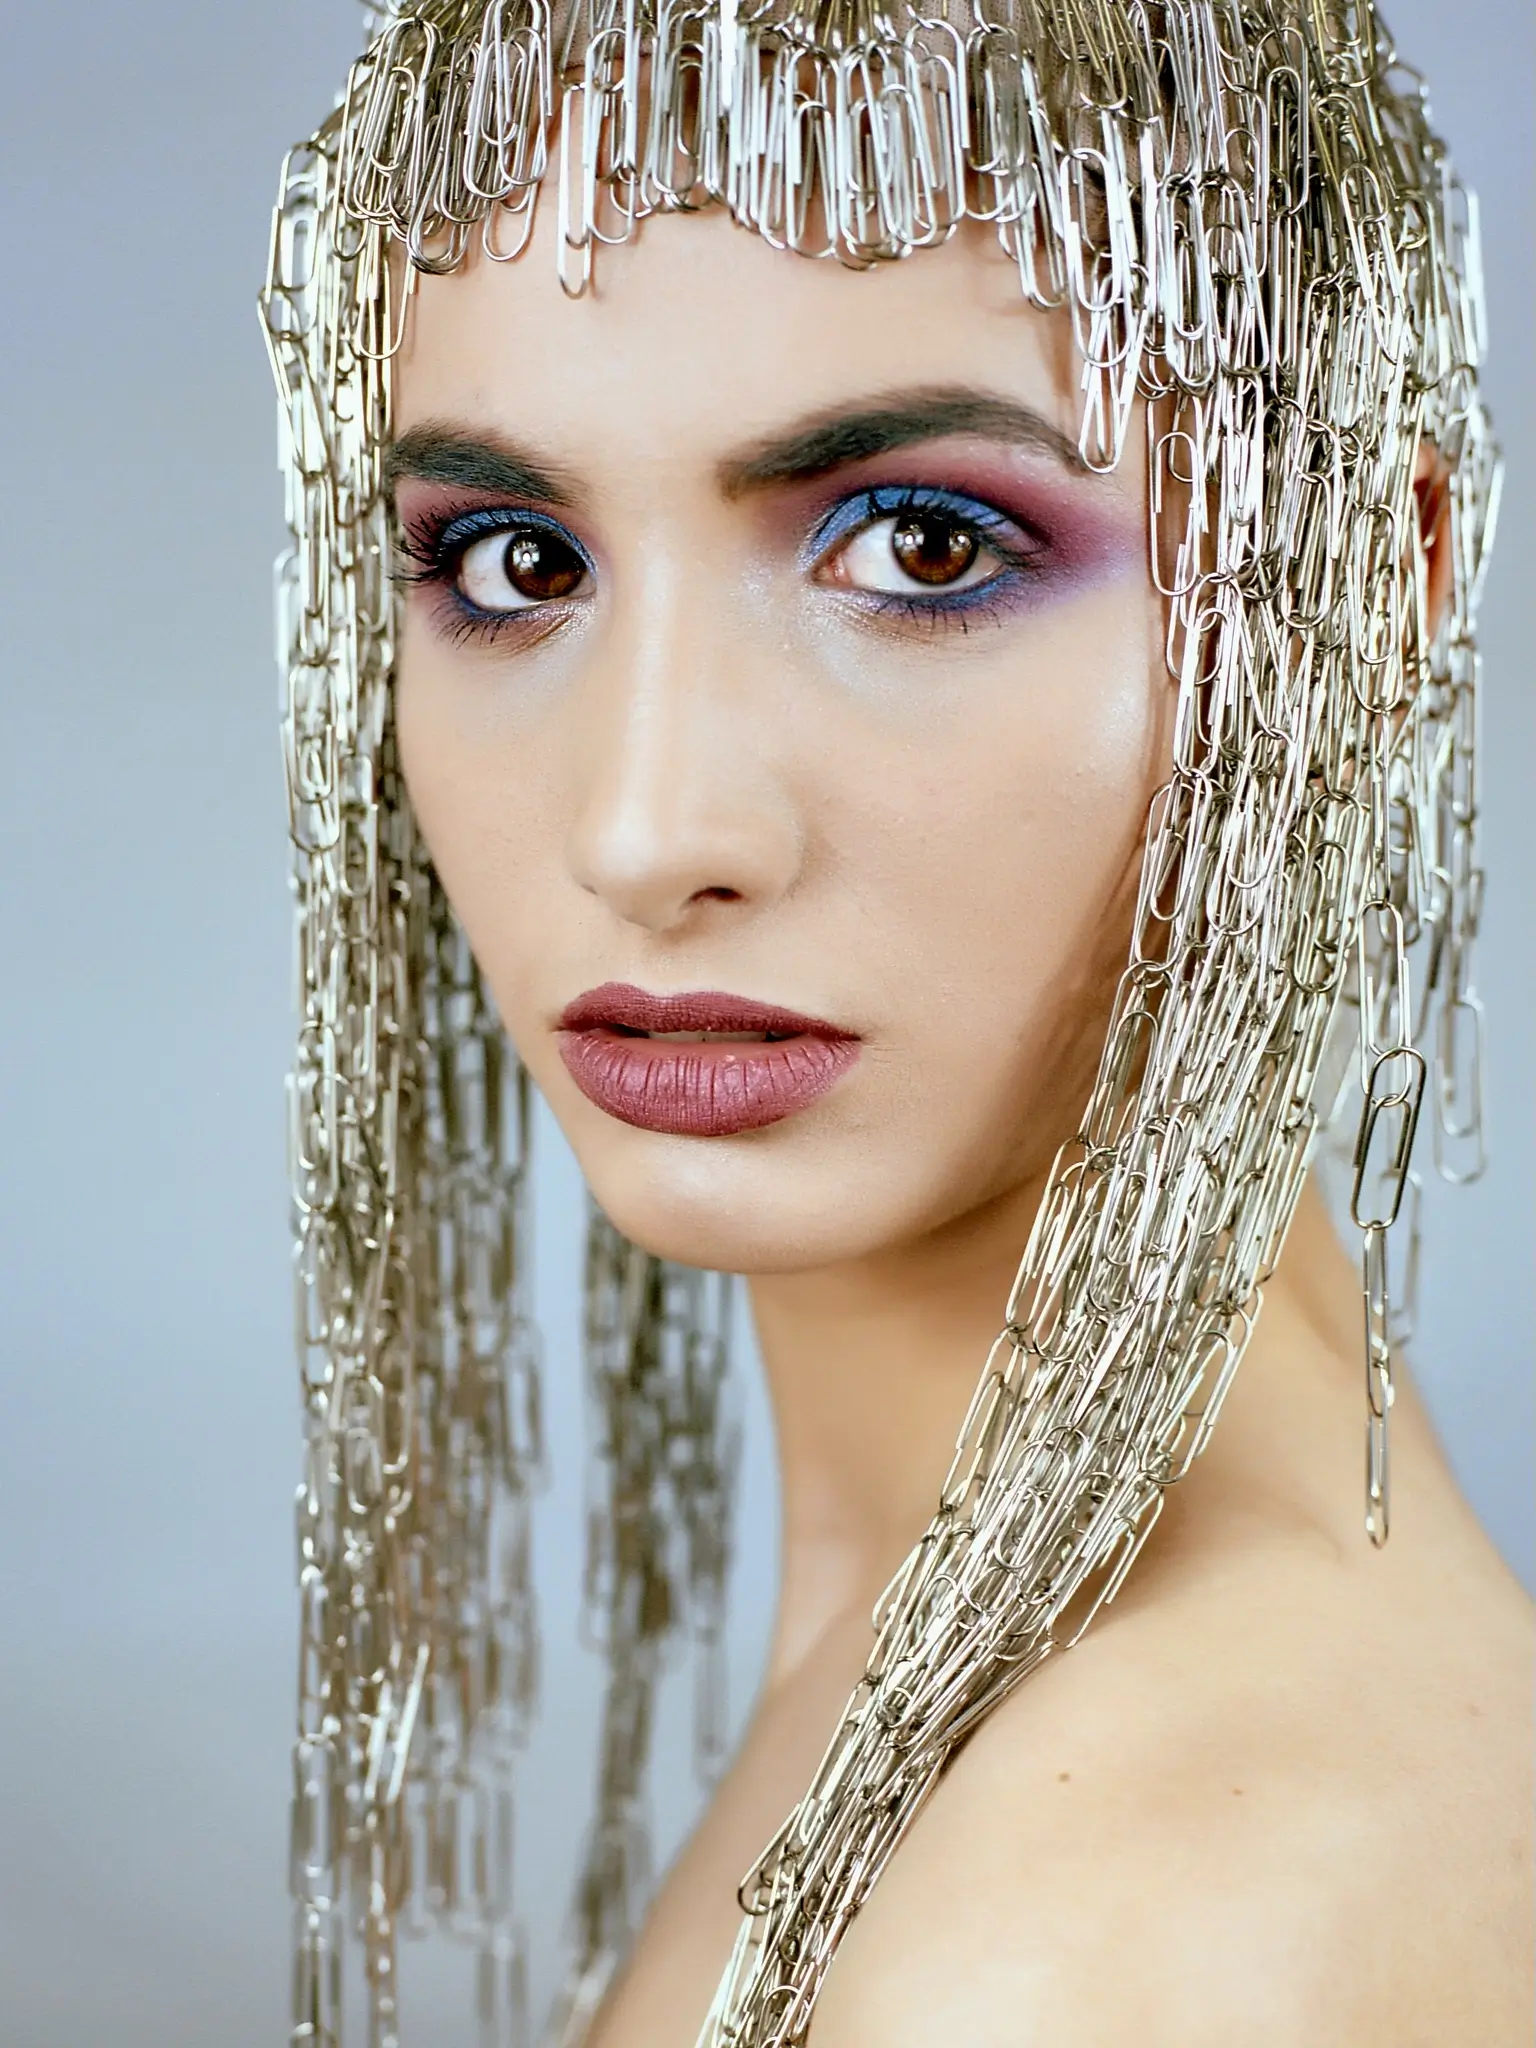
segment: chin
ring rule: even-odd
[[[927,1218],[907,1211],[897,1158],[851,1162],[838,1144],[819,1145],[809,1133],[790,1135],[783,1125],[726,1139],[694,1139],[642,1132],[607,1135],[596,1145],[587,1129],[565,1127],[592,1195],[617,1228],[646,1251],[675,1263],[750,1277],[815,1269],[866,1256],[921,1229]]]

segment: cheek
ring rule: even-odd
[[[527,742],[508,714],[508,699],[491,663],[480,663],[442,645],[423,623],[407,615],[397,660],[395,714],[401,765],[412,807],[439,878],[486,971],[493,980],[522,978],[503,974],[509,951],[519,958],[529,938],[509,927],[537,901],[524,883],[530,848],[545,831],[537,812],[540,779],[516,771]]]
[[[401,766],[414,814],[445,887],[463,916],[461,885],[472,878],[473,867],[464,857],[478,837],[480,794],[474,774],[473,714],[449,662],[408,608],[396,658],[395,719]]]
[[[918,991],[934,1058],[957,1088],[981,1095],[1005,1089],[1026,1114],[1069,1054],[1074,1073],[1098,1044],[1092,1031],[1126,958],[1148,805],[1167,771],[1175,690],[1156,653],[1155,624],[1139,591],[1080,601],[1031,629],[1028,651],[996,665],[910,749],[909,763],[887,762],[884,777],[905,798],[869,845],[889,848],[892,868],[867,886],[898,912],[903,983]]]

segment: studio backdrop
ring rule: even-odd
[[[273,401],[255,310],[279,155],[319,118],[360,37],[353,0],[94,0],[87,11],[5,0],[0,8],[0,232],[6,239],[0,380],[6,482],[0,500],[0,961],[0,1133],[0,2043],[18,2048],[278,2048],[287,2031],[286,1833],[294,1686],[293,1521],[300,1420],[292,1357],[282,1082],[291,1033],[287,859],[268,566],[281,541]],[[1536,694],[1530,675],[1536,471],[1530,355],[1536,222],[1529,99],[1536,40],[1531,0],[1396,0],[1386,11],[1404,55],[1432,79],[1432,111],[1481,201],[1492,346],[1485,386],[1509,469],[1485,611],[1484,860],[1490,877],[1479,978],[1490,1022],[1488,1172],[1474,1187],[1426,1186],[1424,1301],[1411,1361],[1463,1486],[1514,1570],[1536,1585],[1536,803]],[[538,1563],[549,1691],[563,1702],[540,1734],[521,1829],[534,1945],[549,1953],[575,1848],[569,1787],[589,1777],[598,1701],[575,1629],[580,1586],[579,1177],[545,1116],[535,1269],[557,1483],[540,1503]],[[731,1651],[733,1715],[749,1706],[772,1610],[776,1534],[772,1435],[749,1361]],[[411,1999],[423,2048],[467,2048],[473,2037],[464,1979],[421,1972]],[[684,1711],[666,1710],[658,1823],[663,1851],[695,1810]]]

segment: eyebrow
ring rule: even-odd
[[[384,457],[384,482],[390,494],[403,478],[570,506],[577,496],[573,483],[561,470],[494,432],[469,433],[445,423],[427,422],[411,429],[387,446]]]
[[[852,411],[834,408],[783,433],[768,437],[718,463],[716,480],[727,499],[817,478],[856,463],[926,441],[963,434],[998,441],[1042,453],[1073,474],[1090,474],[1076,443],[1035,409],[982,389],[945,385],[895,393]],[[448,423],[427,421],[407,431],[385,449],[383,478],[390,493],[402,478],[534,500],[561,507],[573,506],[580,494],[573,478],[559,466],[493,431],[470,432]]]
[[[765,439],[744,454],[723,461],[716,474],[728,498],[775,486],[812,480],[843,467],[928,440],[963,434],[1007,443],[1042,453],[1075,474],[1090,474],[1075,441],[1031,407],[971,386],[938,386],[894,393],[854,412],[835,408],[786,434]]]

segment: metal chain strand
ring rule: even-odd
[[[585,1606],[589,1639],[606,1657],[608,1676],[598,1775],[598,1802],[576,1890],[572,1965],[552,2038],[579,2042],[627,1948],[652,1887],[645,1791],[656,1689],[669,1650],[684,1630],[696,1647],[694,1743],[698,1776],[708,1784],[718,1773],[725,1754],[723,1640],[729,1513],[740,1443],[728,1385],[731,1288],[727,1277],[682,1269],[649,1256],[623,1238],[594,1205],[589,1220],[586,1287],[587,1378],[596,1424],[595,1489],[588,1504]]]
[[[412,824],[394,758],[390,693],[394,620],[389,531],[378,468],[397,315],[377,239],[334,234],[338,121],[286,164],[263,311],[283,401],[292,551],[280,565],[278,589],[302,1031],[289,1091],[307,1449],[299,1528],[302,1631],[292,1844],[295,2042],[340,2048],[347,1935],[360,1934],[369,2048],[398,2042],[398,1934],[438,1927],[476,1950],[481,2040],[492,2045],[528,2039],[525,1957],[511,1898],[513,1764],[526,1735],[538,1670],[529,1553],[529,1499],[542,1465],[536,1337],[526,1301],[527,1088]],[[619,1451],[614,1506],[661,1496],[618,1570],[591,1569],[612,1607],[599,1629],[614,1651],[603,1803],[582,1894],[595,1916],[578,1932],[578,1983],[601,1976],[606,1941],[644,1899],[643,1797],[649,1689],[669,1642],[686,1631],[700,1647],[701,1765],[723,1746],[720,1661],[731,1443],[722,1390],[726,1361],[722,1283],[649,1263],[631,1349],[651,1362],[637,1384],[661,1425]],[[623,1637],[637,1582],[666,1594],[633,1643]],[[601,1850],[626,1830],[636,1867],[629,1879]],[[686,1540],[681,1559],[668,1550],[672,1517]]]
[[[1146,401],[1152,555],[1180,697],[1171,778],[1153,805],[1133,940],[1091,1100],[1055,1166],[933,1520],[879,1606],[870,1660],[811,1786],[743,1884],[746,1921],[703,2037],[705,2048],[799,2048],[838,1942],[960,1743],[1040,1661],[1073,1643],[1121,1584],[1164,1499],[1211,1435],[1320,1136],[1358,1094],[1349,1206],[1362,1235],[1369,1533],[1388,1531],[1387,1427],[1417,1248],[1394,1287],[1393,1235],[1417,1228],[1413,1143],[1427,1101],[1440,1170],[1467,1179],[1481,1166],[1482,1013],[1471,978],[1478,912],[1475,613],[1497,499],[1498,461],[1477,390],[1483,338],[1475,214],[1367,0],[961,0],[930,15],[875,0],[575,0],[427,0],[384,6],[338,111],[285,166],[265,310],[282,403],[293,550],[280,585],[302,1024],[293,1084],[293,1155],[309,1453],[300,1529],[305,1623],[295,1847],[299,2041],[337,2044],[343,1920],[362,1924],[374,2043],[393,2042],[396,1922],[462,1910],[437,1873],[480,1762],[504,1764],[532,1659],[525,1548],[506,1561],[488,1533],[509,1507],[520,1532],[538,1440],[488,1389],[533,1387],[509,1229],[527,1176],[489,1007],[415,836],[393,761],[388,513],[380,483],[394,353],[415,274],[523,250],[539,204],[555,206],[561,282],[584,291],[597,254],[652,213],[715,203],[777,246],[862,267],[940,243],[966,218],[992,224],[1030,302],[1071,317],[1083,365],[1082,454],[1113,466]],[[684,1582],[705,1611],[720,1599],[728,1435],[713,1361],[693,1381],[666,1275],[597,1222],[589,1268],[589,1358],[605,1474],[592,1537],[591,1607],[612,1666],[598,1816],[575,1914],[578,1956],[561,2023],[575,2041],[632,1936],[646,1884],[641,1791],[659,1652]],[[1426,449],[1445,472],[1453,574],[1448,612],[1431,635],[1417,490]],[[483,1887],[469,1913],[479,1936],[511,1954],[504,1900]]]

